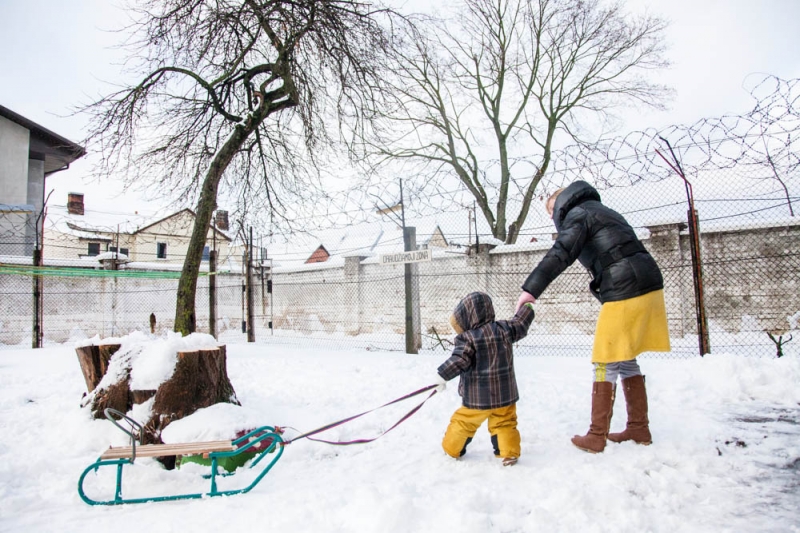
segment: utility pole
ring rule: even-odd
[[[418,265],[414,263],[405,263],[404,268],[405,300],[405,313],[406,353],[417,354],[421,345],[419,301],[419,288]],[[404,246],[404,251],[412,251],[416,249],[416,227],[406,227],[405,222],[402,180],[400,180],[401,210],[401,216]]]

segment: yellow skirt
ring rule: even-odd
[[[607,363],[631,360],[644,351],[670,351],[670,344],[663,290],[657,290],[640,296],[620,301],[603,303],[597,322],[592,357],[592,363]]]

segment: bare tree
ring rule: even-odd
[[[195,330],[195,290],[204,247],[221,185],[229,187],[228,192],[248,201],[251,210],[266,210],[289,219],[288,204],[324,193],[313,169],[325,147],[348,131],[357,130],[370,112],[380,104],[384,62],[383,55],[390,43],[381,20],[392,13],[352,0],[137,0],[130,32],[130,61],[136,81],[84,108],[93,117],[89,140],[104,156],[99,170],[105,174],[124,173],[129,183],[156,182],[159,189],[197,202],[196,219],[179,283],[174,330],[187,334]]]
[[[627,17],[619,4],[608,5],[597,0],[464,0],[462,9],[449,19],[431,19],[406,34],[410,47],[397,64],[401,79],[395,89],[405,105],[383,118],[380,141],[369,143],[377,167],[403,162],[418,171],[423,183],[438,185],[453,175],[469,190],[496,238],[512,244],[525,220],[538,185],[547,172],[557,142],[586,142],[588,122],[607,125],[614,107],[624,102],[661,108],[670,89],[651,83],[643,76],[647,71],[665,67],[663,36],[665,24],[655,17]],[[509,215],[508,208],[510,196],[520,205],[515,217]]]

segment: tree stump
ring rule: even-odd
[[[240,405],[227,374],[226,349],[225,345],[212,349],[178,352],[174,370],[170,378],[160,384],[157,390],[130,390],[130,367],[126,368],[117,382],[98,389],[96,385],[89,394],[86,404],[90,404],[93,415],[97,419],[104,418],[104,409],[110,407],[124,413],[128,412],[134,404],[141,404],[154,397],[150,420],[140,420],[144,428],[140,444],[162,444],[161,432],[171,422],[192,414],[199,409],[219,403],[229,403]],[[78,354],[83,370],[85,360],[93,363],[87,368],[107,370],[109,357],[102,366],[96,366],[92,357],[95,351],[100,354],[102,346],[79,348],[85,355]],[[174,457],[158,458],[169,469],[174,467]],[[103,376],[93,370],[91,377],[99,384]],[[111,354],[120,349],[118,344]],[[92,352],[83,348],[96,348]],[[84,370],[85,379],[88,373]]]
[[[119,350],[121,344],[108,344],[104,345],[93,345],[78,347],[76,351],[80,365],[86,384],[88,393],[93,391],[97,386],[108,369],[108,364],[111,356]]]
[[[221,346],[216,349],[178,353],[178,359],[173,376],[156,390],[153,412],[171,420],[180,419],[194,412],[198,409],[218,403],[230,403],[240,405],[227,375],[226,358],[226,346]]]

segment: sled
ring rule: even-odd
[[[142,425],[119,411],[110,408],[105,410],[106,417],[131,438],[130,446],[111,447],[104,451],[93,464],[87,467],[81,475],[78,484],[78,492],[82,500],[90,505],[113,505],[224,496],[246,493],[256,486],[271,469],[283,453],[283,441],[280,428],[269,426],[260,427],[237,439],[225,441],[213,441],[177,444],[137,444],[137,437],[142,434]],[[210,490],[206,492],[138,498],[123,498],[122,477],[126,467],[132,467],[137,457],[164,457],[166,456],[199,456],[210,461],[210,473],[202,476],[210,481]],[[218,490],[217,483],[218,476],[235,476],[232,472],[218,472],[220,461],[247,453],[251,453],[262,448],[266,448],[255,455],[248,468],[253,470],[266,457],[271,454],[273,458],[261,467],[261,471],[249,485],[243,488],[234,490]],[[83,485],[88,474],[106,467],[116,467],[116,485],[113,499],[105,500],[97,500],[90,498],[85,494]],[[130,429],[126,429],[115,420],[115,416],[129,424]]]

